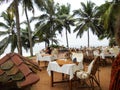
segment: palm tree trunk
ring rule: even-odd
[[[89,28],[88,30],[88,34],[87,32],[88,36],[88,48],[89,46],[89,38],[90,40],[89,33]]]
[[[54,27],[54,23],[51,30],[52,30],[53,33]],[[51,43],[52,42],[51,44],[53,45],[53,36],[52,39]]]
[[[30,44],[30,53],[32,57],[33,55],[32,41],[31,30],[30,23],[28,18],[27,9],[25,5],[25,13],[27,21],[28,27],[29,40]]]
[[[67,47],[69,48],[68,38],[67,29],[66,31],[66,39]]]
[[[120,18],[118,17],[116,22],[115,33],[115,39],[118,46],[120,47]]]
[[[20,25],[19,18],[18,5],[18,0],[14,0],[15,6],[15,11],[16,19],[16,23],[17,35],[17,39],[18,51],[19,54],[22,55],[22,48],[20,34]]]

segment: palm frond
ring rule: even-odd
[[[4,36],[8,34],[8,32],[6,31],[0,30],[0,36]]]
[[[3,54],[9,43],[10,39],[8,37],[4,37],[6,38],[2,39],[2,41],[0,41],[0,55]]]
[[[3,29],[8,29],[9,28],[8,25],[7,25],[4,23],[0,22],[0,27],[5,28]]]
[[[17,44],[17,36],[14,34],[15,35],[11,35],[9,38],[11,39],[11,52],[14,52],[15,48],[16,50]]]
[[[43,11],[46,10],[44,8],[45,4],[45,0],[34,0],[34,1],[38,8],[39,9]]]

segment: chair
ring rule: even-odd
[[[78,71],[77,70],[75,74],[78,79],[80,79],[81,82],[84,82],[89,86],[87,83],[88,83],[87,80],[90,82],[90,85],[93,89],[94,87],[94,82],[100,87],[99,73],[99,72],[98,73],[98,77],[96,77],[96,72],[98,71],[99,71],[99,56],[98,56],[96,57],[95,58],[95,59],[91,61],[91,62],[88,66],[88,67],[87,71],[83,70]]]
[[[85,67],[83,66],[83,58],[84,58],[84,56],[82,52],[76,53],[74,52],[74,53],[73,52],[71,58],[73,60],[73,62],[78,62],[78,66],[80,69],[83,69]],[[75,61],[74,61],[75,60]]]
[[[93,50],[89,49],[91,50],[87,50],[87,58],[88,62],[90,62],[94,59],[94,55]]]
[[[71,56],[71,60],[75,63],[77,62],[78,63],[74,68],[73,66],[73,71],[76,71],[76,68],[80,69],[78,70],[83,70],[84,69],[83,62],[84,56],[82,52],[72,52]]]
[[[57,48],[54,48],[51,53],[51,54],[54,58],[55,59],[59,58],[58,57],[58,53],[59,53]]]
[[[118,46],[114,46],[113,51],[113,52],[115,56],[116,57],[119,53],[119,47]]]

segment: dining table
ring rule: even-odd
[[[77,63],[79,62],[74,63],[70,60],[64,59],[60,59],[55,61],[49,62],[47,69],[47,71],[49,75],[51,78],[51,86],[53,87],[55,83],[61,83],[65,82],[63,79],[64,74],[65,75],[68,75],[69,77],[67,82],[69,82],[69,90],[72,90],[72,82],[75,75],[75,72],[81,69],[79,65],[77,65],[81,62]],[[62,75],[62,80],[60,81],[58,81],[54,80],[54,72],[61,73]]]
[[[56,59],[56,57],[52,55],[48,54],[46,54],[36,53],[36,58],[37,62],[40,61],[46,61],[50,62]]]
[[[115,54],[113,53],[101,53],[100,55],[102,59],[104,59],[108,57],[110,58],[114,58],[115,56]]]

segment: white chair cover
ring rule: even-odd
[[[76,52],[72,53],[72,58],[71,56],[72,60],[75,58],[76,58],[77,62],[79,62],[78,66],[81,70],[82,69],[84,68],[83,63],[83,53],[82,52],[76,53],[74,53]]]
[[[85,79],[89,78],[89,76],[92,70],[93,65],[95,60],[94,60],[89,64],[88,69],[89,70],[85,71],[82,70],[76,73],[76,76],[81,79]]]

